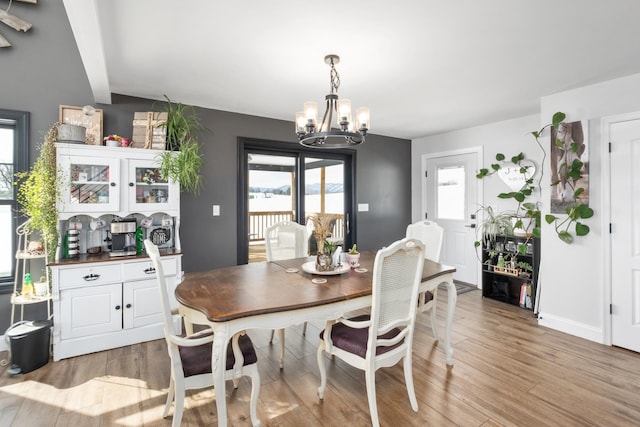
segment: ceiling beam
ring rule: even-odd
[[[67,14],[93,95],[95,103],[111,104],[111,94],[109,82],[101,27],[99,19],[97,0],[63,0]]]

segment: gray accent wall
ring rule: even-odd
[[[92,95],[67,17],[61,0],[50,0],[33,6],[14,2],[12,11],[33,24],[32,31],[25,33],[2,32],[14,46],[0,51],[0,108],[31,112],[30,164],[36,158],[45,133],[58,118],[59,104],[79,106],[91,104],[104,110],[103,134],[131,135],[133,112],[152,110],[156,101],[119,95],[113,95],[112,105],[94,104]],[[203,188],[198,196],[183,193],[181,197],[183,266],[185,272],[235,265],[237,247],[236,234],[238,215],[237,209],[238,137],[247,137],[296,144],[292,122],[200,108],[197,115],[210,131],[199,135],[204,157]],[[357,244],[362,250],[377,249],[403,237],[411,216],[411,141],[371,134],[357,152],[355,194],[357,203],[368,203],[369,212],[356,212],[358,227]],[[10,308],[9,294],[0,294],[0,335],[9,327]],[[28,307],[24,314],[27,319],[45,318],[47,313],[37,307]],[[212,204],[221,205],[221,216],[212,217]]]

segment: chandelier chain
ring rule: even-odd
[[[337,94],[339,86],[340,86],[340,78],[338,73],[335,67],[333,59],[332,59],[330,63],[331,70],[330,72],[330,76],[331,94]]]

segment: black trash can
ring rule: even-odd
[[[7,332],[10,342],[12,366],[8,372],[13,375],[28,373],[48,363],[49,359],[51,321],[40,320],[38,321],[30,321],[13,326]]]

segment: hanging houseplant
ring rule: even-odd
[[[201,186],[201,178],[202,158],[198,141],[198,133],[205,128],[200,123],[194,108],[172,101],[165,95],[167,101],[164,106],[164,110],[167,114],[167,119],[161,126],[166,129],[167,151],[163,152],[159,157],[160,164],[158,169],[164,179],[169,179],[174,182],[179,182],[181,190],[197,194]]]

